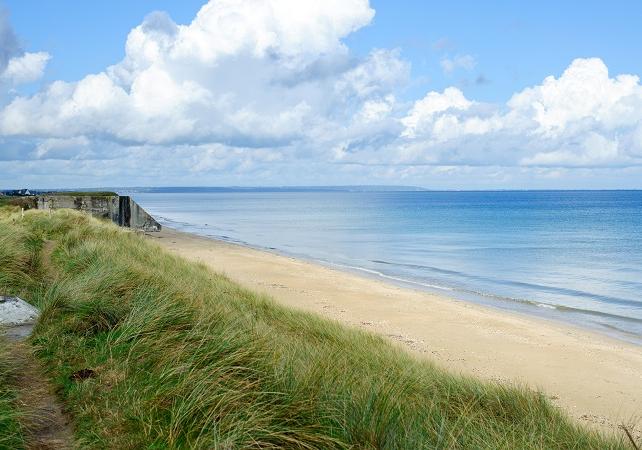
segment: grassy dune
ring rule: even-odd
[[[17,290],[26,290],[34,285],[29,274],[34,252],[27,250],[29,238],[22,230],[1,221],[6,218],[6,211],[0,210],[0,294],[16,293]],[[22,427],[20,425],[21,414],[16,401],[16,395],[14,383],[16,375],[16,364],[9,350],[9,343],[0,335],[0,449],[22,449],[25,445]]]
[[[18,292],[44,310],[32,340],[74,419],[77,437],[82,448],[360,448],[364,449],[501,448],[626,448],[623,441],[581,429],[549,404],[544,397],[525,388],[495,384],[450,374],[431,363],[417,360],[377,336],[347,328],[312,315],[281,307],[268,298],[248,291],[203,266],[181,260],[135,234],[71,211],[58,211],[51,217],[34,210],[23,219],[0,212],[0,290]]]

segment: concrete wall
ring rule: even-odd
[[[63,208],[80,210],[90,213],[93,217],[109,219],[117,223],[119,212],[118,196],[98,196],[96,197],[88,196],[43,195],[37,197],[37,209],[50,210]]]
[[[42,209],[44,210],[66,208],[84,211],[95,217],[108,219],[121,226],[128,227],[145,231],[160,231],[161,225],[132,199],[128,196],[78,196],[56,195],[43,195],[36,198],[37,209]]]
[[[132,199],[128,196],[119,196],[119,202],[120,206],[119,208],[120,214],[118,222],[121,226],[129,227],[146,231],[161,231],[161,225]]]

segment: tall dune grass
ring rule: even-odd
[[[29,274],[32,270],[32,264],[35,252],[29,250],[29,234],[25,231],[0,220],[0,295],[15,294],[31,285],[31,278]],[[0,326],[0,449],[10,449],[17,450],[25,447],[23,432],[20,422],[21,415],[17,403],[14,383],[16,375],[16,364],[9,350],[9,344],[2,335],[3,331]]]
[[[446,448],[527,448],[608,449],[625,448],[623,441],[580,428],[537,393],[523,387],[485,382],[449,373],[427,361],[420,361],[379,337],[275,304],[271,299],[249,291],[200,265],[173,256],[141,237],[74,212],[60,210],[51,217],[35,211],[20,220],[6,212],[0,222],[0,242],[11,234],[17,269],[0,253],[0,287],[22,293],[44,311],[31,340],[57,385],[74,421],[78,441],[83,448],[300,448],[423,449]]]

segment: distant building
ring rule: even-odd
[[[31,196],[33,195],[29,189],[21,189],[17,190],[12,190],[4,191],[0,194],[8,196]]]

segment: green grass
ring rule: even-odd
[[[171,255],[143,238],[76,212],[59,210],[52,217],[33,210],[20,221],[14,213],[0,213],[0,289],[18,292],[44,310],[31,342],[47,368],[74,420],[77,440],[82,448],[136,449],[141,448],[303,448],[416,449],[450,448],[503,449],[523,448],[608,449],[627,448],[623,440],[580,428],[539,394],[523,387],[492,383],[451,374],[431,363],[418,360],[379,337],[275,304],[271,299],[249,291],[204,267]],[[83,369],[93,369],[93,376],[81,379],[72,375]]]
[[[24,290],[34,287],[33,280],[29,274],[32,270],[34,252],[29,250],[29,236],[23,231],[7,223],[0,221],[0,294],[8,294],[17,293],[17,290]],[[24,438],[20,421],[21,415],[16,404],[16,396],[14,385],[17,367],[9,349],[9,344],[1,335],[3,331],[0,327],[0,449],[21,449],[25,446]],[[9,209],[3,207],[2,211],[6,215]]]

